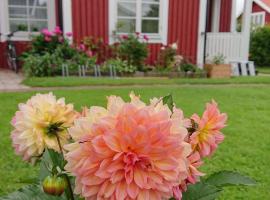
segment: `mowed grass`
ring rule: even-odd
[[[261,67],[256,69],[258,70],[260,74],[270,74],[270,67]]]
[[[47,77],[39,78],[35,77],[26,79],[22,82],[26,85],[34,87],[63,87],[86,86],[108,86],[131,85],[170,85],[198,84],[202,85],[203,84],[270,84],[270,77],[262,77],[236,77],[228,79],[216,79],[196,78],[192,79],[184,78],[173,79],[163,78],[119,78],[115,79],[109,78],[98,78],[88,77],[84,78],[76,77]]]
[[[172,92],[176,104],[184,110],[186,116],[190,116],[193,112],[203,113],[205,103],[214,98],[219,104],[222,111],[228,113],[229,117],[228,125],[224,131],[226,138],[224,142],[219,148],[216,154],[210,159],[205,160],[205,165],[200,169],[205,173],[210,174],[217,171],[224,170],[235,170],[252,177],[258,181],[257,187],[247,187],[227,188],[220,199],[229,200],[241,199],[252,200],[264,200],[269,199],[270,183],[270,172],[269,168],[270,158],[270,136],[269,132],[270,116],[270,107],[269,103],[270,95],[270,86],[235,86],[222,86],[212,87],[204,86],[198,87],[194,86],[174,87],[176,86],[169,87],[127,88],[111,88],[99,90],[95,89],[91,90],[53,91],[59,97],[66,96],[66,101],[74,103],[78,110],[83,106],[99,105],[102,106],[106,105],[106,96],[112,94],[119,95],[127,99],[129,91],[133,89],[136,93],[141,95],[143,100],[147,100],[151,97],[156,96],[162,96]],[[0,94],[0,149],[1,153],[0,160],[0,195],[10,192],[21,186],[18,182],[29,177],[35,177],[37,172],[37,167],[33,167],[28,164],[22,162],[20,157],[15,156],[11,146],[10,135],[11,128],[9,123],[17,108],[17,103],[24,102],[35,93],[33,91],[28,93],[4,93]]]

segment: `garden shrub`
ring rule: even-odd
[[[24,59],[24,63],[23,68],[24,66],[24,71],[26,75],[31,77],[32,76],[40,77],[47,76],[52,76],[57,69],[52,66],[58,66],[54,64],[56,64],[57,60],[53,59],[51,55],[48,53],[43,54],[45,55],[38,55],[30,54]]]
[[[180,70],[183,72],[196,72],[197,66],[193,64],[189,63],[185,63],[180,66]]]
[[[128,62],[124,60],[124,61],[119,58],[115,58],[117,59],[110,59],[105,62],[102,67],[103,72],[104,72],[108,73],[110,70],[110,66],[114,67],[117,73],[121,75],[124,75],[133,74],[137,71],[137,67],[132,65],[128,64]]]
[[[62,65],[65,64],[67,65],[71,73],[77,71],[78,65],[91,65],[95,64],[96,60],[91,51],[82,44],[78,45],[70,45],[68,37],[72,34],[68,33],[66,38],[57,26],[53,32],[49,32],[47,29],[43,30],[41,34],[34,37],[32,41],[31,49],[27,52],[22,55],[23,69],[27,76],[38,76],[38,77],[59,75],[62,71]]]
[[[255,29],[252,33],[251,36],[250,58],[250,60],[253,60],[257,66],[270,66],[270,27],[269,25],[267,26]]]
[[[162,46],[161,49],[158,59],[157,64],[157,68],[170,68],[172,66],[175,59],[175,57],[177,54],[177,45],[175,42],[174,44],[167,46]]]
[[[119,38],[119,42],[117,50],[118,55],[122,60],[126,60],[127,61],[129,65],[136,66],[140,72],[144,70],[144,62],[148,55],[148,50],[147,43],[148,39],[147,36],[143,36],[142,39],[139,33],[135,34],[137,35],[131,35],[133,34],[128,35],[124,35],[120,37]]]
[[[116,57],[117,51],[116,46],[114,45],[110,45],[103,40],[103,38],[86,37],[82,40],[82,44],[84,44],[86,48],[87,48],[93,52],[93,56],[94,54],[97,58],[98,62],[103,62],[107,60],[113,58],[111,57]]]
[[[181,55],[177,54],[177,48],[178,50],[177,43],[173,43],[173,44],[167,46],[163,46],[160,53],[157,64],[157,70],[159,71],[163,71],[186,72],[193,72],[193,73],[197,71],[197,66],[191,63]]]

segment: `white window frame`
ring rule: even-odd
[[[251,14],[251,25],[255,25],[255,27],[253,28],[259,27],[263,27],[265,24],[265,20],[266,12],[262,11],[263,12],[256,12]],[[254,24],[254,20],[255,21],[259,18],[260,18],[261,16],[262,20],[260,24],[259,24],[255,22]]]
[[[0,0],[0,27],[1,39],[0,41],[6,41],[6,39],[5,35],[9,33],[10,32],[9,13],[8,0]],[[56,24],[56,19],[55,4],[55,0],[48,0],[47,5],[48,26],[48,29],[51,31],[55,28]],[[17,31],[12,38],[12,40],[17,41],[30,41],[31,39],[31,35],[36,34],[38,34],[38,32],[22,31]]]
[[[169,1],[167,0],[160,0],[159,19],[159,33],[157,34],[151,34],[143,33],[143,34],[148,36],[149,40],[148,42],[151,43],[161,43],[165,45],[167,45],[168,25],[168,13]],[[118,0],[109,0],[109,40],[110,44],[116,42],[113,36],[114,31],[116,30],[117,20],[117,4]],[[136,13],[138,19],[138,15],[141,15],[141,6],[142,0],[136,0],[137,2],[137,10],[140,14]],[[136,32],[141,32],[141,20],[137,20],[136,21]]]

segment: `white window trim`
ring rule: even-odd
[[[9,33],[10,31],[9,19],[8,6],[8,0],[0,0],[0,33],[2,34],[1,37],[0,41],[6,41],[6,39],[5,35]],[[51,31],[55,28],[56,24],[56,19],[55,4],[55,0],[48,0],[47,10],[48,22],[48,29]],[[31,35],[34,35],[39,33],[37,32],[19,31],[20,32],[16,32],[12,38],[12,40],[17,41],[30,41],[31,39]]]
[[[251,23],[253,23],[253,18],[258,16],[262,16],[262,24],[258,25],[260,24],[254,24],[260,26],[261,27],[265,25],[265,20],[266,12],[262,11],[263,12],[255,12],[251,14]]]
[[[217,0],[213,1],[214,5],[213,6],[213,10],[210,11],[213,13],[212,22],[211,28],[212,30],[210,31],[215,32],[219,32],[220,24],[220,16],[221,4],[221,0]]]
[[[165,45],[167,45],[168,30],[168,17],[169,1],[167,0],[160,0],[160,16],[159,25],[160,33],[158,34],[143,34],[146,35],[150,38],[149,39],[148,43],[161,43]],[[109,43],[112,44],[117,41],[113,38],[113,33],[115,30],[116,25],[117,21],[117,0],[109,0],[109,15],[108,13],[109,21]],[[138,27],[141,27],[141,23],[138,19],[136,23],[137,28]]]
[[[72,15],[72,0],[64,0],[63,2],[62,0],[62,5],[63,21],[63,32],[66,36],[67,33],[71,33],[73,32]],[[73,40],[73,38],[71,35],[69,42],[70,41],[71,44]]]

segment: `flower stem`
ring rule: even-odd
[[[67,183],[69,194],[68,196],[70,196],[71,200],[75,200],[74,197],[74,196],[70,180],[68,176],[69,175],[64,174],[66,175],[64,175],[67,182]],[[63,158],[64,160],[64,155],[60,140],[59,136],[56,134],[54,135],[56,136],[58,145]]]

